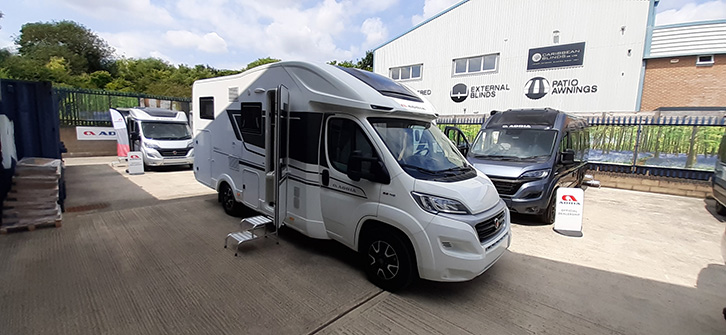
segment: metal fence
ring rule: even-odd
[[[659,113],[652,113],[648,115],[609,116],[605,115],[585,117],[590,125],[591,145],[589,169],[598,171],[669,177],[696,180],[711,180],[722,136],[726,127],[726,116],[720,114],[700,116],[676,115],[664,116]],[[485,115],[453,115],[438,117],[437,122],[440,126],[449,125],[463,126],[463,130],[471,140],[486,117]]]
[[[111,126],[109,108],[156,107],[183,111],[189,114],[191,99],[183,97],[173,97],[149,95],[137,93],[133,93],[56,87],[53,91],[53,97],[57,103],[60,126]]]

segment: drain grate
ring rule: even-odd
[[[110,203],[94,203],[96,204],[91,204],[78,206],[70,207],[65,208],[65,212],[81,212],[93,210],[98,209],[102,209],[110,206]]]

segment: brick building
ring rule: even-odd
[[[656,27],[653,31],[650,43],[646,43],[644,79],[640,111],[650,111],[665,107],[726,107],[726,20],[701,22]]]

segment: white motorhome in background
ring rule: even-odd
[[[284,225],[312,238],[335,240],[363,254],[368,279],[386,290],[400,290],[417,277],[437,281],[461,281],[473,279],[494,264],[509,246],[511,240],[509,211],[489,179],[471,166],[432,121],[437,117],[433,107],[413,91],[382,76],[365,71],[299,62],[279,62],[255,68],[236,75],[200,80],[193,84],[193,97],[195,148],[194,173],[198,181],[218,191],[224,210],[233,215],[243,205],[275,218],[276,227]]]
[[[194,154],[191,129],[186,114],[182,111],[178,111],[156,108],[146,107],[142,108],[116,108],[125,117],[128,131],[130,148],[131,151],[141,151],[143,155],[143,160],[145,167],[154,166],[187,165],[192,165]]]

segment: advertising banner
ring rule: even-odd
[[[77,140],[117,140],[116,130],[111,127],[90,127],[76,126]]]
[[[117,148],[117,157],[127,157],[130,150],[129,142],[129,138],[124,117],[115,109],[111,109],[109,110],[113,124],[113,128],[116,132]]]
[[[538,48],[529,49],[527,70],[543,69],[574,66],[579,66],[583,65],[584,56],[585,42],[571,44],[550,46]]]
[[[138,151],[128,152],[128,173],[133,175],[140,174],[144,174],[144,168],[143,163],[142,152]]]
[[[582,223],[584,199],[584,191],[580,188],[557,188],[555,203],[556,205],[556,212],[555,217],[554,230],[564,235],[582,237]]]

